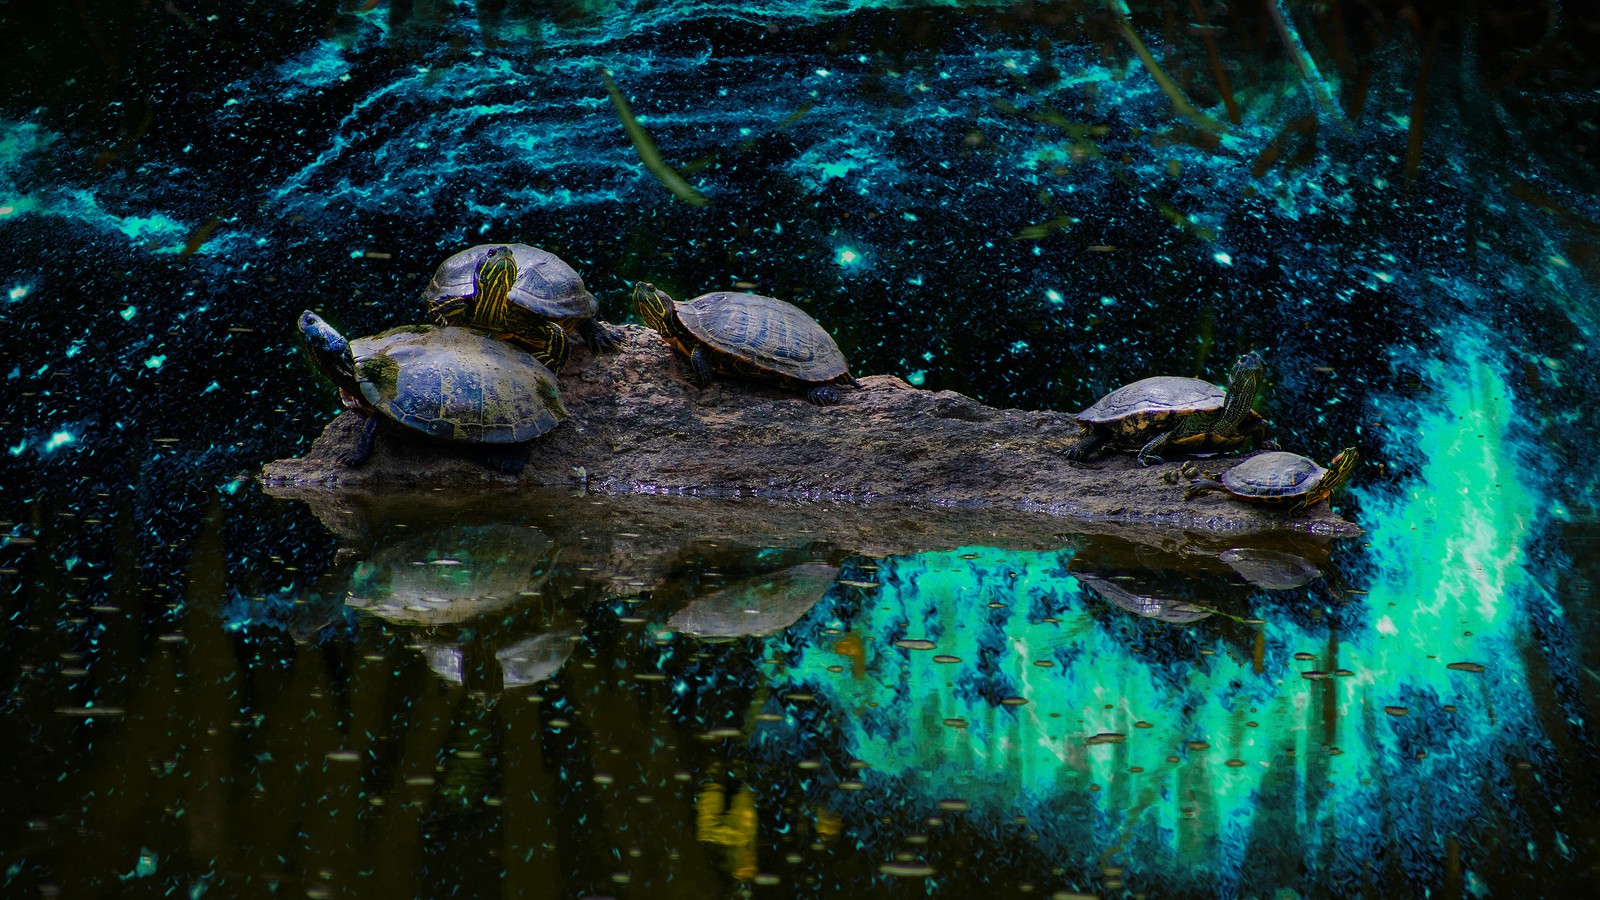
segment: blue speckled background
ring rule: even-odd
[[[72,3],[7,10],[0,130],[0,463],[6,516],[25,524],[36,499],[69,506],[93,495],[140,517],[152,567],[179,567],[209,489],[238,504],[234,475],[305,448],[337,406],[298,351],[293,315],[310,305],[355,333],[419,318],[419,289],[443,255],[480,240],[528,241],[577,266],[612,322],[627,319],[626,286],[643,277],[684,295],[741,284],[799,302],[834,330],[858,373],[886,373],[1008,407],[1077,409],[1113,385],[1158,372],[1212,377],[1246,348],[1266,354],[1272,379],[1261,406],[1291,446],[1321,458],[1354,443],[1368,460],[1345,507],[1371,534],[1347,562],[1365,600],[1324,616],[1275,618],[1266,639],[1281,648],[1324,648],[1335,630],[1358,675],[1314,696],[1293,674],[1175,669],[1124,650],[1132,618],[1082,635],[1092,648],[1050,670],[967,674],[1089,710],[1113,670],[1119,695],[1173,713],[1173,741],[1205,738],[1248,765],[1192,769],[1220,801],[1200,838],[1158,816],[1117,824],[1148,797],[1082,799],[1083,828],[1045,836],[1079,857],[1113,846],[1136,856],[1153,890],[1264,894],[1301,876],[1251,875],[1265,835],[1295,834],[1319,892],[1358,891],[1370,860],[1407,871],[1411,889],[1531,891],[1594,871],[1595,829],[1570,822],[1599,797],[1591,716],[1597,702],[1595,340],[1600,263],[1591,28],[1562,5],[1135,3],[1125,21],[1119,3],[710,2],[486,3],[390,0],[373,4]],[[998,817],[1050,806],[1053,737],[1022,720],[962,731],[981,767],[906,724],[945,670],[920,660],[873,672],[869,693],[899,724],[858,719],[841,738],[912,804],[966,793]],[[891,570],[938,569],[895,590],[904,617],[963,616],[958,595],[1010,565],[1058,604],[1082,604],[1079,588],[1050,556],[897,559]],[[1288,704],[1311,721],[1335,694],[1368,712],[1273,739],[1339,745],[1344,755],[1278,781],[1233,723],[1241,703]],[[266,559],[284,532],[271,516],[231,524],[236,574],[258,590],[305,581]],[[643,167],[602,81],[606,69],[665,159],[706,202],[685,203]],[[1183,115],[1124,40],[1124,20],[1199,112]],[[61,559],[92,559],[104,535],[64,536]],[[1128,744],[1079,748],[1080,780]],[[1418,712],[1466,694],[1488,699],[1469,714]],[[879,607],[856,627],[897,636],[901,621]],[[1239,113],[1233,122],[1207,53],[1210,38]],[[975,686],[958,702],[1020,717]],[[1443,668],[1455,655],[1493,665],[1476,675]],[[972,658],[1002,635],[974,627]],[[827,649],[798,646],[800,674]]]

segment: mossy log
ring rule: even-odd
[[[595,356],[578,349],[562,377],[562,396],[570,417],[536,442],[519,477],[486,466],[474,449],[382,435],[370,459],[357,469],[342,467],[337,458],[353,444],[362,424],[350,411],[335,418],[304,457],[268,463],[261,475],[267,484],[370,490],[394,487],[454,488],[583,485],[589,492],[930,505],[1024,511],[1079,521],[1144,523],[1198,531],[1243,532],[1293,531],[1353,537],[1362,531],[1323,504],[1295,516],[1212,494],[1185,502],[1183,478],[1172,484],[1164,477],[1178,462],[1140,468],[1127,453],[1110,455],[1087,464],[1071,464],[1059,454],[1081,430],[1069,413],[997,409],[950,391],[924,391],[891,376],[862,376],[860,389],[841,387],[841,404],[817,407],[792,390],[727,378],[701,389],[689,382],[687,365],[647,328],[626,326],[620,352]],[[1200,460],[1202,470],[1219,471],[1234,459]]]

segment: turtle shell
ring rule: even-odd
[[[518,443],[551,431],[567,414],[560,400],[556,376],[531,354],[512,345],[460,327],[407,326],[351,341],[356,376],[365,402],[386,417],[403,426],[436,438],[479,443]]]
[[[1109,393],[1077,415],[1077,421],[1088,426],[1102,426],[1130,434],[1142,431],[1173,417],[1218,410],[1224,405],[1224,390],[1200,379],[1174,376],[1156,376],[1125,385]]]
[[[1296,498],[1311,492],[1326,473],[1325,469],[1309,458],[1291,452],[1275,451],[1256,455],[1227,470],[1221,477],[1221,484],[1230,493],[1241,498],[1268,500]]]
[[[481,244],[454,254],[441,263],[423,294],[424,303],[428,305],[451,298],[469,296],[475,292],[475,274],[484,260],[492,251],[504,247],[510,250],[517,267],[517,277],[508,295],[509,301],[530,312],[555,320],[593,317],[598,309],[598,301],[585,287],[581,278],[575,270],[554,254],[526,244]]]
[[[713,350],[732,357],[758,372],[790,378],[802,382],[828,382],[848,374],[848,362],[829,333],[800,308],[784,301],[764,296],[733,292],[715,292],[674,304],[680,321],[697,338]]]

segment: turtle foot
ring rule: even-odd
[[[590,320],[582,327],[584,341],[591,350],[596,353],[607,352],[618,352],[623,340],[623,334],[620,329],[616,329],[595,320]]]
[[[809,401],[820,406],[832,405],[839,403],[839,392],[830,385],[822,385],[810,389],[806,395]]]

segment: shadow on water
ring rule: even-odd
[[[119,517],[99,560],[78,555],[67,520],[34,503],[32,524],[7,545],[6,571],[23,585],[5,641],[7,715],[30,728],[6,775],[6,883],[71,896],[133,896],[200,886],[243,897],[283,891],[391,896],[714,893],[769,883],[817,893],[962,894],[1002,884],[1048,892],[1266,893],[1318,884],[1387,893],[1422,881],[1482,889],[1522,877],[1504,862],[1510,840],[1554,848],[1578,839],[1539,811],[1585,750],[1548,744],[1565,701],[1539,655],[1439,655],[1392,647],[1406,610],[1374,602],[1383,575],[1364,548],[1305,539],[1219,537],[1153,529],[1065,533],[1059,520],[974,521],[981,512],[720,503],[546,493],[490,497],[305,495],[289,503],[244,489],[204,505],[180,584],[151,583],[132,516]],[[1463,608],[1463,630],[1503,630]],[[1578,875],[1543,870],[1546,887]],[[228,546],[250,522],[251,543]]]

